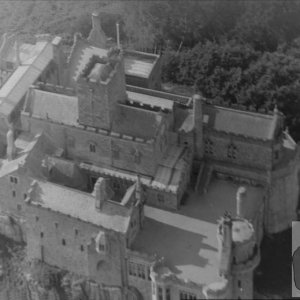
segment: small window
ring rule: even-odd
[[[14,176],[10,176],[10,182],[16,184],[18,183],[18,178]]]
[[[75,236],[78,236],[79,231],[77,230],[79,229],[75,229]]]
[[[170,288],[166,288],[166,300],[171,300],[171,297]]]
[[[14,183],[14,180],[12,176],[10,176],[10,182],[13,183]]]
[[[22,206],[19,204],[17,204],[17,208],[20,212],[22,210]]]
[[[148,280],[152,281],[151,280],[150,274],[151,272],[150,267],[147,267],[147,276]]]
[[[75,146],[75,138],[70,136],[68,136],[67,139],[67,145],[70,147],[74,148]]]
[[[27,196],[27,194],[25,192],[23,195],[24,200],[26,200]]]
[[[159,300],[163,300],[163,291],[162,287],[158,287],[158,298]]]
[[[37,216],[35,218],[37,223],[39,221],[39,217]]]
[[[16,191],[13,190],[12,192],[12,196],[15,197],[16,197]]]
[[[205,142],[205,153],[209,155],[213,155],[213,143],[210,139],[206,139]]]
[[[83,253],[84,249],[84,246],[82,245],[81,244],[80,249]]]
[[[236,159],[237,153],[237,148],[234,144],[230,144],[227,149],[227,157],[232,159]]]
[[[56,221],[55,223],[55,227],[57,230],[58,226],[58,223]]]
[[[16,177],[14,177],[14,183],[17,184],[18,182],[18,178]]]
[[[94,143],[90,143],[89,146],[89,148],[90,152],[95,153],[96,151],[96,145]]]
[[[62,239],[62,245],[66,246],[64,245],[66,245],[66,240],[64,239]]]
[[[44,233],[42,231],[40,234],[41,239],[42,238],[44,237]]]
[[[238,280],[238,288],[241,289],[241,280]]]
[[[279,150],[275,150],[274,155],[275,160],[279,159]]]

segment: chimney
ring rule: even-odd
[[[13,160],[15,158],[16,152],[16,148],[14,140],[14,132],[13,125],[11,124],[8,126],[10,127],[7,133],[7,156],[8,160]]]
[[[94,187],[95,204],[95,208],[98,210],[101,210],[104,202],[106,201],[107,195],[107,185],[108,179],[107,179],[100,177],[99,177]]]
[[[94,46],[101,48],[106,48],[107,37],[106,36],[102,29],[99,15],[97,12],[93,12],[92,15],[92,28],[90,32],[89,36],[87,40]]]
[[[92,14],[92,27],[93,29],[97,29],[101,28],[100,20],[99,15],[95,10]]]
[[[202,106],[203,96],[196,93],[193,97],[193,112],[194,138],[195,154],[195,158],[197,159],[201,159],[203,155],[203,117]]]
[[[236,196],[236,209],[237,209],[236,213],[238,218],[245,218],[246,216],[246,209],[247,195],[247,191],[245,187],[242,186],[238,188]]]
[[[116,31],[117,35],[117,48],[121,49],[120,48],[120,35],[119,28],[119,24],[117,21],[116,25],[116,29],[117,33]]]

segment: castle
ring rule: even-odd
[[[41,261],[77,274],[89,281],[94,299],[184,300],[189,299],[253,299],[253,271],[260,261],[259,246],[264,233],[276,233],[290,227],[295,215],[298,199],[299,148],[284,127],[284,116],[276,107],[272,113],[259,113],[243,107],[230,107],[208,100],[197,94],[190,98],[160,91],[160,56],[122,49],[118,37],[117,46],[111,47],[101,28],[98,14],[93,14],[93,28],[87,40],[77,34],[68,57],[63,50],[61,38],[47,35],[34,36],[3,35],[0,51],[1,67],[0,102],[0,233],[27,245],[27,258]]]

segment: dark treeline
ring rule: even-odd
[[[149,48],[164,49],[163,81],[190,86],[201,92],[208,98],[221,98],[232,103],[240,103],[253,106],[257,109],[273,109],[275,103],[282,112],[287,116],[286,123],[295,139],[300,140],[300,19],[300,1],[200,1],[165,1],[157,2],[127,2],[120,10],[120,17],[123,24],[123,37],[129,45],[138,49]]]

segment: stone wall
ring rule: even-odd
[[[215,131],[209,131],[205,131],[204,141],[208,138],[213,144],[212,148],[213,150],[213,155],[208,155],[204,151],[205,157],[213,159],[230,163],[235,163],[242,166],[254,168],[255,167],[261,169],[270,169],[272,165],[272,148],[268,143],[264,143],[259,141],[253,141],[249,139],[228,135],[230,134],[219,133]],[[237,150],[235,159],[228,157],[228,146],[231,144],[235,145]]]
[[[97,133],[93,128],[86,129],[68,126],[47,121],[31,117],[23,113],[22,116],[22,124],[23,130],[28,131],[35,134],[44,131],[50,135],[59,147],[64,148],[67,158],[77,161],[92,163],[96,165],[111,166],[147,175],[154,175],[156,170],[155,142],[151,143],[144,141],[143,142],[122,138],[119,134],[111,135],[107,132]],[[140,156],[140,163],[133,162],[137,149]],[[90,152],[90,144],[95,144],[96,148],[95,152]]]
[[[29,259],[38,259],[42,260],[46,263],[84,276],[88,276],[96,281],[104,284],[122,286],[122,276],[120,270],[122,257],[121,256],[121,248],[125,247],[123,240],[119,238],[117,233],[108,232],[109,250],[105,257],[100,256],[96,251],[92,239],[99,233],[99,228],[93,225],[47,209],[33,205],[28,204],[26,208],[27,222],[27,251]]]

